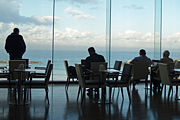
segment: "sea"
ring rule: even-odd
[[[53,76],[53,81],[65,81],[66,79],[66,75],[64,63],[64,60],[67,60],[69,64],[69,65],[73,66],[77,63],[81,63],[81,59],[85,59],[88,55],[88,52],[84,50],[80,51],[76,51],[66,50],[68,51],[60,50],[56,50],[54,53],[54,58],[53,65],[54,63]],[[46,66],[47,62],[49,59],[52,60],[52,52],[49,50],[27,50],[23,57],[23,58],[27,58],[29,59],[31,68],[33,68],[37,66]],[[119,60],[123,62],[125,62],[131,60],[136,56],[138,56],[138,51],[112,51],[111,54],[111,61],[110,66],[113,67],[115,60]],[[8,55],[5,51],[1,50],[0,53],[0,66],[4,66],[8,65],[9,56]],[[180,52],[173,52],[170,57],[175,59],[179,59],[180,57]],[[147,50],[147,56],[152,59],[154,58],[154,53],[152,52],[148,52]],[[104,51],[98,51],[97,53],[103,55],[106,59],[106,52]]]

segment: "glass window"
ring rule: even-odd
[[[60,80],[65,82],[66,78],[64,63],[64,60],[68,60],[69,65],[74,66],[76,62],[77,63],[81,63],[81,59],[85,59],[88,55],[88,48],[91,47],[95,47],[97,53],[102,54],[105,56],[106,42],[105,37],[105,29],[106,17],[105,19],[106,11],[106,1],[102,0],[81,0],[83,1],[75,0],[67,0],[62,1],[60,0],[56,2],[56,14],[55,19],[56,17],[55,26],[55,59],[54,63],[55,65],[54,69],[57,71],[54,71],[54,81]]]
[[[163,17],[163,21],[162,32],[163,33],[162,40],[162,53],[165,50],[169,50],[171,54],[170,53],[170,57],[175,58],[180,58],[179,54],[180,38],[180,15],[178,14],[180,2],[179,0],[175,0],[171,1],[167,0],[163,0],[162,6],[163,10],[162,12]]]
[[[9,56],[6,52],[4,48],[5,42],[7,36],[12,33],[12,32],[15,27],[19,28],[20,32],[24,39],[26,44],[26,51],[23,57],[24,58],[28,58],[31,62],[31,67],[40,66],[46,66],[48,59],[51,59],[51,55],[52,31],[52,1],[48,0],[1,0],[0,3],[0,10],[1,14],[0,21],[0,37],[1,41],[0,46],[0,56],[1,64],[5,64],[1,62],[3,61],[7,61],[9,60]]]
[[[147,56],[151,58],[153,57],[154,43],[153,45],[154,40],[153,35],[154,28],[153,30],[154,24],[154,10],[153,12],[154,6],[154,2],[151,0],[147,1],[143,0],[112,0],[111,15],[111,22],[112,28],[111,26],[112,32],[111,30],[112,35],[111,44],[112,48],[111,55],[112,61],[111,59],[111,63],[113,66],[115,60],[121,60],[124,62],[132,59],[136,56],[138,56],[139,50],[143,48],[147,51]]]

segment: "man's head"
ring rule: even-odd
[[[139,52],[139,55],[145,56],[146,55],[146,51],[143,49],[142,48]]]
[[[95,51],[94,47],[90,47],[89,49],[88,47],[88,51],[90,55],[92,55],[96,52]]]
[[[19,34],[19,29],[18,28],[14,28],[13,31],[13,33]]]
[[[163,53],[163,57],[164,57],[168,58],[170,54],[171,53],[167,50],[166,49]]]

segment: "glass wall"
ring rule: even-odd
[[[9,57],[4,48],[6,37],[12,32],[13,28],[18,27],[20,30],[20,34],[23,35],[27,48],[23,58],[29,58],[31,62],[31,67],[40,66],[46,66],[48,59],[52,59],[52,55],[54,55],[54,68],[53,75],[54,81],[65,81],[66,77],[64,64],[64,60],[68,60],[69,64],[74,66],[75,63],[80,63],[81,59],[85,59],[88,55],[87,49],[92,46],[96,49],[97,53],[104,55],[111,66],[113,65],[115,60],[121,60],[124,62],[132,59],[138,55],[138,51],[143,48],[147,51],[147,55],[151,58],[155,57],[154,54],[154,50],[156,51],[158,58],[160,57],[161,45],[160,41],[162,37],[162,50],[168,49],[172,54],[170,55],[174,58],[179,58],[178,50],[179,51],[180,26],[179,22],[180,15],[176,14],[179,8],[178,0],[169,1],[169,0],[158,0],[153,1],[153,0],[146,1],[142,0],[100,0],[36,0],[0,0],[0,10],[1,14],[0,21],[0,65],[7,65]],[[53,2],[55,2],[55,14],[54,18],[55,22],[53,30]],[[155,38],[153,33],[153,32],[155,32]],[[161,26],[162,28],[162,35],[161,32]],[[156,41],[154,43],[154,37]]]
[[[180,14],[178,14],[178,12],[180,8],[180,1],[178,0],[168,1],[170,0],[163,0],[162,7],[162,17],[163,15],[162,24],[162,53],[165,50],[169,50],[171,54],[170,53],[170,57],[177,59],[179,59],[180,57],[180,52],[179,54],[180,48],[180,21]]]
[[[40,66],[45,66],[49,58],[50,60],[51,58],[51,52],[52,32],[52,1],[46,0],[16,0],[1,0],[0,3],[1,7],[0,8],[0,12],[2,13],[0,19],[0,31],[1,29],[0,36],[0,52],[0,56],[1,64],[7,64],[8,59],[9,61],[9,56],[6,52],[4,48],[5,42],[7,36],[12,33],[13,29],[16,27],[20,29],[20,33],[23,37],[25,41],[26,45],[26,51],[23,57],[24,58],[28,58],[31,62],[31,67]],[[2,63],[2,61],[6,61],[6,63]]]
[[[162,0],[155,0],[155,11],[154,26],[154,58],[159,59],[161,58],[161,50],[162,34]]]
[[[122,0],[112,0],[111,3],[111,47],[112,45],[111,52],[111,64],[113,65],[115,60],[121,60],[124,62],[133,59],[136,55],[137,57],[140,49],[145,49],[147,52],[147,56],[151,58],[153,57],[153,52],[154,48],[153,44],[154,40],[153,36],[154,28],[153,30],[154,22],[154,10],[153,12],[154,6],[154,1],[150,0],[149,1],[141,0],[126,0],[128,1]]]
[[[61,80],[66,80],[66,77],[64,64],[64,60],[68,60],[69,64],[70,65],[74,66],[75,63],[80,63],[81,59],[85,59],[89,54],[88,53],[88,48],[91,47],[95,47],[97,53],[105,55],[106,44],[105,35],[106,27],[105,29],[106,23],[105,24],[106,17],[105,19],[106,13],[106,1],[102,0],[80,0],[82,1],[76,0],[58,0],[57,2],[56,0],[55,22],[55,58],[54,62],[55,66],[54,69],[57,71],[54,71],[54,81]]]

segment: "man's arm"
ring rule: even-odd
[[[9,41],[9,35],[6,39],[5,48],[6,52],[9,53],[9,48],[10,50],[9,44],[10,46]]]

